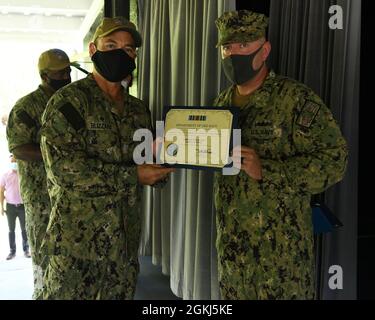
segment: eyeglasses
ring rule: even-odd
[[[136,47],[132,46],[126,46],[123,48],[126,53],[130,55],[137,55],[138,53],[138,49]]]

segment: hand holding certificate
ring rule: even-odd
[[[204,170],[210,169],[215,170],[219,170],[233,167],[233,162],[230,156],[230,150],[235,146],[241,144],[240,132],[237,128],[238,111],[234,108],[200,107],[170,107],[165,109],[164,114],[164,129],[162,143],[159,154],[158,161],[168,166]]]

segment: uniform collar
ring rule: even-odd
[[[271,69],[266,77],[264,82],[263,82],[262,86],[252,93],[249,99],[248,105],[241,109],[247,108],[249,106],[260,108],[263,108],[269,105],[268,103],[272,93],[275,84],[276,76],[275,72]],[[229,96],[230,101],[232,101],[233,94],[235,93],[236,87],[234,84],[231,88]]]
[[[124,115],[119,115],[116,108],[115,107],[115,103],[109,99],[103,91],[99,86],[95,80],[92,73],[91,73],[87,75],[86,79],[91,83],[90,87],[92,88],[93,92],[93,98],[95,98],[99,100],[104,100],[108,103],[106,105],[108,110],[116,114],[120,117]],[[123,90],[124,94],[124,103],[126,107],[128,104],[129,98],[129,94],[125,89]],[[125,109],[124,112],[126,111]]]

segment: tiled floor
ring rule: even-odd
[[[151,261],[151,257],[140,257],[140,268],[141,268],[136,290],[135,300],[174,300],[181,299],[174,295],[170,288],[170,277],[162,274],[161,267],[157,267],[153,265]]]
[[[17,257],[7,262],[6,257],[9,253],[8,228],[6,216],[5,215],[0,217],[0,300],[31,300],[33,289],[33,283],[31,259],[26,258],[23,256],[21,232],[19,226],[18,220],[17,219],[16,233]]]

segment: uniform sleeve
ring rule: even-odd
[[[48,177],[55,184],[64,189],[75,192],[84,193],[86,197],[123,193],[129,184],[136,184],[138,179],[136,167],[129,167],[124,164],[118,163],[107,163],[98,158],[90,158],[86,151],[86,143],[82,135],[82,130],[85,124],[81,114],[76,110],[80,110],[79,106],[73,105],[67,98],[58,101],[57,95],[55,99],[51,99],[42,118],[41,149]]]
[[[304,193],[313,194],[321,193],[334,184],[341,180],[344,175],[347,163],[348,154],[346,141],[344,139],[339,128],[330,111],[324,104],[316,94],[310,94],[300,102],[302,106],[299,110],[294,118],[292,139],[294,146],[297,151],[295,156],[284,160],[285,161],[262,160],[263,186],[277,189],[289,187],[296,191]]]
[[[21,105],[16,104],[10,113],[6,130],[9,151],[12,152],[15,148],[25,144],[36,143],[34,138],[38,132],[39,128],[36,122],[29,114]]]

